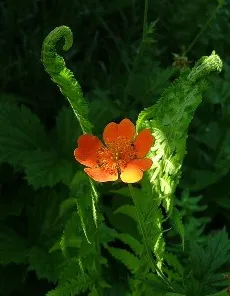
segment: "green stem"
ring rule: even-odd
[[[147,15],[148,13],[148,0],[145,0],[144,16],[143,25],[143,34],[141,42],[138,53],[135,58],[132,69],[129,75],[128,79],[124,92],[123,103],[124,101],[124,107],[126,107],[127,100],[128,96],[128,91],[130,83],[136,68],[136,66],[139,60],[140,54],[144,45],[144,41],[148,31]]]
[[[151,249],[150,248],[148,244],[148,241],[146,232],[143,220],[142,219],[141,212],[139,208],[139,206],[135,198],[134,191],[132,185],[133,184],[128,184],[128,185],[133,202],[136,210],[137,216],[139,223],[140,228],[143,239],[146,252],[148,258],[152,266],[154,271],[156,271],[161,278],[165,283],[168,286],[173,290],[173,289],[170,282],[168,280],[164,274],[159,268],[152,257]]]
[[[219,3],[212,13],[210,17],[207,21],[206,23],[195,37],[188,47],[186,51],[183,54],[183,56],[186,56],[189,51],[191,50],[198,40],[203,33],[208,27],[209,26],[216,15],[217,10],[223,5]]]
[[[148,28],[148,0],[145,0],[144,16],[143,29],[143,40],[145,36],[146,36]]]

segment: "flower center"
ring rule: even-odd
[[[129,161],[137,157],[135,152],[133,143],[125,137],[119,136],[116,140],[111,142],[107,144],[107,147],[103,147],[99,149],[98,156],[98,165],[108,172],[113,173],[118,171],[119,173],[123,171],[127,165]]]

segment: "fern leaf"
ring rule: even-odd
[[[46,294],[46,296],[74,296],[81,293],[85,292],[89,289],[91,284],[91,280],[89,276],[87,274],[81,275],[83,274],[79,275],[75,278],[71,278],[66,281],[66,282],[59,285],[58,285],[56,289],[51,291]]]
[[[137,217],[135,207],[132,205],[123,205],[117,209],[115,209],[117,210],[113,213],[118,214],[118,213],[126,215],[130,217],[134,220],[137,221]]]
[[[61,285],[68,281],[69,279],[76,278],[80,272],[79,259],[75,257],[71,257],[67,262],[67,264],[63,269],[60,275],[59,280],[59,285]]]
[[[68,258],[71,257],[69,253],[69,248],[76,247],[78,246],[81,241],[82,238],[81,237],[80,220],[75,211],[71,216],[69,220],[67,222],[64,229],[63,234],[60,241],[60,245],[64,256]],[[77,251],[75,250],[74,250],[75,252]]]
[[[90,292],[89,296],[100,296],[97,291],[95,287],[95,285]]]
[[[97,196],[97,193],[95,189],[93,184],[90,182],[88,177],[82,172],[77,172],[71,184],[71,195],[76,198],[76,202],[78,211],[78,213],[81,223],[83,232],[84,232],[86,240],[90,243],[90,239],[88,233],[88,231],[95,231],[93,223],[92,224],[93,220],[89,218],[91,217],[93,218],[96,225],[97,221],[94,220],[97,219],[97,217],[95,217],[96,213],[96,202],[95,200]],[[90,210],[92,214],[93,215],[89,217],[88,212],[89,214],[89,210]]]
[[[62,217],[67,213],[71,211],[72,210],[77,209],[77,205],[76,198],[75,198],[72,197],[68,198],[61,203],[60,207],[59,216]]]
[[[125,250],[120,249],[111,247],[107,247],[107,249],[113,257],[114,257],[118,260],[122,262],[132,273],[136,273],[137,270],[140,265],[140,263],[139,259],[129,252]]]
[[[139,254],[143,251],[143,247],[141,243],[136,239],[130,235],[125,233],[118,233],[117,232],[116,237],[122,241],[126,244],[130,246],[133,251],[134,251],[137,256]]]
[[[182,246],[184,250],[184,246],[185,234],[184,227],[182,222],[182,218],[180,212],[175,208],[174,207],[173,212],[171,218],[172,223],[179,234],[181,238],[182,242]]]
[[[176,256],[171,253],[167,252],[164,254],[164,258],[169,265],[173,267],[176,272],[181,276],[183,276],[184,272],[183,266],[181,264]]]

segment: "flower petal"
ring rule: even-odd
[[[131,164],[135,165],[140,169],[143,171],[146,171],[150,169],[153,163],[154,162],[150,159],[148,158],[145,158],[141,159],[135,159],[129,162],[129,164]]]
[[[113,122],[109,123],[105,128],[103,134],[103,139],[105,143],[105,144],[109,145],[112,142],[117,140],[120,135],[120,137],[124,137],[131,142],[135,135],[135,127],[133,123],[128,119],[127,118],[123,120],[118,124],[117,124]]]
[[[143,158],[149,151],[152,146],[153,146],[154,142],[154,138],[152,135],[150,130],[148,129],[144,129],[138,134],[134,142],[134,145],[137,157],[139,158]]]
[[[88,166],[89,167],[95,167],[98,165],[97,162],[97,157],[98,151],[103,145],[100,140],[96,137],[92,135],[86,134],[82,135],[78,138],[78,146],[79,147],[74,150],[74,155],[77,161],[84,165]]]
[[[117,124],[113,122],[109,123],[105,128],[103,134],[103,139],[105,143],[105,144],[109,144],[111,142],[116,141],[116,140],[118,136],[118,124]]]
[[[119,123],[118,128],[118,132],[120,136],[124,137],[128,140],[132,141],[135,135],[135,125],[128,119],[126,118],[124,119]]]
[[[143,176],[143,171],[135,164],[129,163],[120,176],[121,180],[125,183],[135,183],[141,180]]]
[[[84,171],[94,180],[98,182],[116,181],[118,178],[118,172],[114,170],[114,173],[110,173],[106,171],[101,168],[85,168]]]

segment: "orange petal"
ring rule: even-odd
[[[118,172],[114,170],[113,174],[106,171],[101,168],[85,168],[84,171],[94,180],[98,182],[116,181],[118,178]]]
[[[105,144],[109,144],[111,142],[116,141],[116,140],[118,136],[118,124],[117,124],[113,122],[109,123],[105,128],[103,134],[103,139],[105,143]]]
[[[123,119],[119,124],[118,127],[118,131],[119,135],[124,137],[128,140],[132,141],[135,135],[135,125],[128,119],[127,118]]]
[[[117,124],[113,122],[109,123],[105,128],[103,134],[103,139],[106,144],[108,144],[111,142],[116,141],[119,136],[125,137],[126,139],[131,141],[134,137],[135,133],[135,127],[133,123],[128,119],[124,119],[118,124]]]
[[[121,180],[125,183],[133,183],[137,182],[141,180],[143,176],[143,171],[135,164],[129,163],[120,176]]]
[[[153,146],[154,142],[154,138],[152,135],[150,130],[148,129],[144,129],[138,134],[134,142],[134,145],[137,157],[139,158],[143,158],[149,151],[152,146]]]
[[[154,162],[150,159],[148,158],[145,158],[141,159],[135,159],[129,162],[129,164],[131,164],[135,165],[140,169],[143,171],[146,171],[150,169],[153,163]]]
[[[97,157],[98,151],[103,145],[100,140],[96,137],[92,135],[86,134],[82,135],[78,138],[78,146],[79,147],[74,150],[74,155],[77,161],[84,165],[88,166],[89,167],[94,167],[98,165],[97,162]]]

